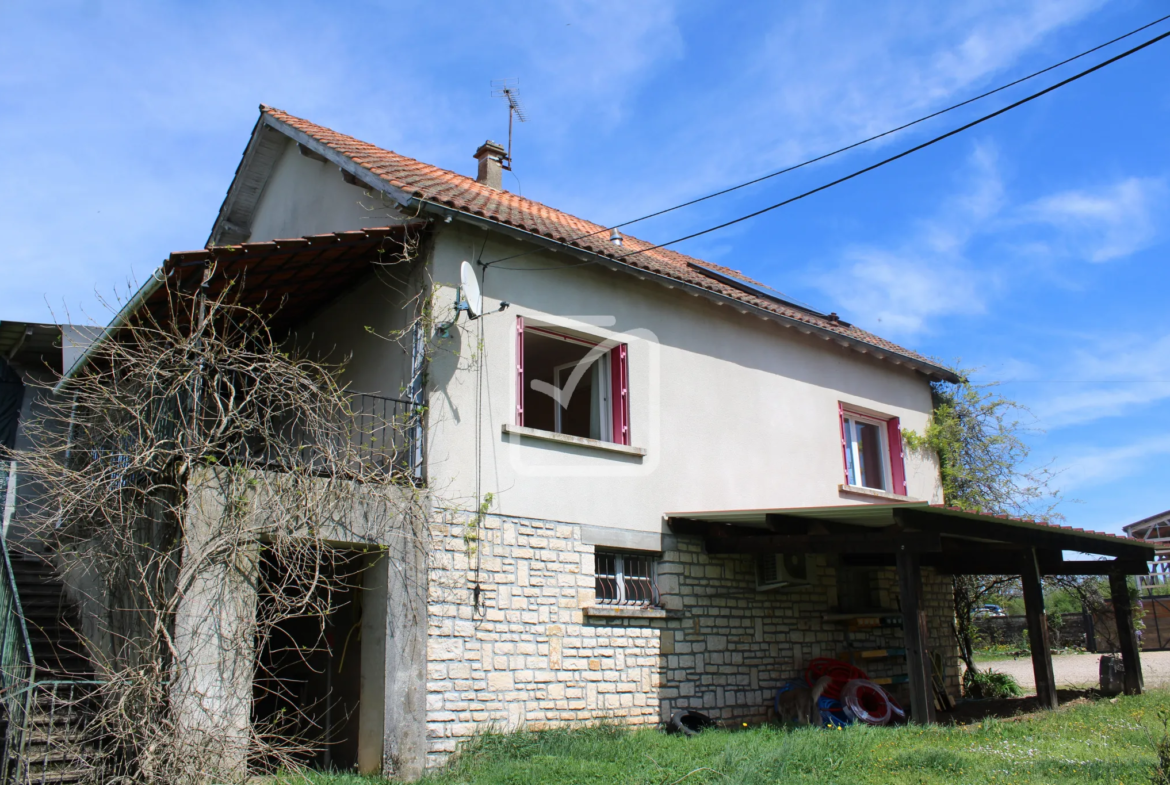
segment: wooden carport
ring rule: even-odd
[[[922,607],[922,567],[931,567],[945,574],[1009,574],[1021,577],[1039,704],[1054,709],[1057,701],[1041,582],[1043,575],[1100,575],[1109,577],[1125,673],[1125,692],[1138,695],[1143,687],[1138,646],[1126,576],[1146,574],[1154,549],[1135,539],[1011,517],[982,514],[921,502],[824,507],[667,513],[668,524],[674,533],[703,536],[708,554],[812,553],[839,554],[844,565],[897,567],[911,702],[911,716],[918,722],[934,722],[934,709],[931,693],[931,664],[927,649],[926,614]],[[1096,558],[1065,560],[1066,550]]]

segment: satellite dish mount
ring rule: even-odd
[[[483,300],[479,282],[472,265],[468,261],[463,261],[460,266],[460,285],[456,293],[455,316],[450,322],[443,323],[439,328],[439,334],[444,338],[449,336],[450,330],[458,320],[460,313],[464,312],[468,313],[468,321],[473,321],[484,315],[483,308]],[[502,301],[497,312],[502,311],[509,307],[509,303]]]

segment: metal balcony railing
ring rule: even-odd
[[[422,408],[411,401],[360,393],[352,397],[352,408],[355,426],[351,431],[351,441],[357,449],[363,465],[416,477],[421,476]]]
[[[279,426],[277,438],[250,442],[237,457],[267,469],[274,470],[293,468],[325,471],[330,467],[336,467],[336,459],[339,455],[357,463],[353,468],[379,470],[415,481],[421,481],[422,408],[410,401],[362,393],[351,395],[348,420],[339,423],[327,433],[311,433],[299,422],[291,421]]]

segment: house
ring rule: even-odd
[[[885,681],[919,722],[933,717],[931,652],[955,695],[960,671],[952,631],[951,574],[974,571],[1023,573],[1031,615],[1042,618],[1038,576],[1049,572],[1143,572],[1150,549],[1123,538],[945,508],[935,457],[904,449],[902,429],[924,430],[932,413],[931,382],[958,380],[953,371],[838,318],[801,305],[738,273],[568,215],[502,189],[503,148],[488,141],[475,152],[476,177],[449,172],[363,142],[269,107],[264,106],[204,250],[175,253],[97,340],[113,340],[119,325],[143,311],[163,312],[162,284],[198,280],[211,292],[246,274],[245,301],[269,314],[271,327],[307,352],[347,360],[345,380],[366,406],[425,408],[400,470],[425,489],[430,547],[419,569],[425,595],[395,592],[387,558],[365,567],[359,653],[340,669],[328,660],[334,689],[351,691],[344,727],[328,725],[330,766],[417,776],[485,728],[550,726],[608,719],[652,726],[681,709],[697,709],[722,722],[765,722],[775,691],[818,658],[855,656],[873,678]],[[180,710],[206,715],[197,722],[239,729],[256,710],[249,681],[222,681],[222,665],[198,656],[186,678],[216,685],[215,698]],[[213,651],[198,623],[210,617],[224,636],[237,609],[192,604],[179,614],[180,645]],[[1032,644],[1043,700],[1056,705],[1043,623]],[[1063,549],[1112,556],[1110,562],[1065,562]],[[58,389],[86,370],[86,354],[66,370]],[[352,670],[361,684],[339,685]]]
[[[1170,565],[1170,552],[1165,548],[1165,544],[1170,537],[1170,509],[1123,526],[1123,531],[1130,537],[1150,543],[1157,549],[1149,575],[1139,577],[1138,589],[1164,586]]]

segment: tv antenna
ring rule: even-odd
[[[518,78],[491,80],[492,96],[505,98],[508,103],[509,111],[508,145],[506,157],[502,163],[502,168],[512,171],[512,149],[513,119],[517,118],[521,122],[526,122],[527,118],[519,100],[518,91]]]

